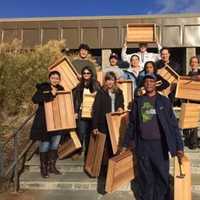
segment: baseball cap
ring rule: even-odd
[[[110,59],[114,58],[118,60],[118,55],[115,53],[111,53],[109,59]]]
[[[154,74],[152,73],[148,73],[144,76],[143,81],[148,78],[152,79],[156,81],[157,80],[157,76]]]

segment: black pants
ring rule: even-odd
[[[190,129],[185,129],[184,128],[183,133],[185,137],[185,145],[192,149],[197,148],[198,146],[198,128],[194,128]]]
[[[136,180],[137,180],[139,187],[139,199],[142,200],[166,200],[166,196],[169,191],[169,161],[168,152],[163,150],[163,145],[161,141],[162,140],[146,140],[140,139],[137,150],[137,168],[138,176]]]

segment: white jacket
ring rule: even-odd
[[[141,70],[143,70],[144,66],[147,61],[152,61],[156,62],[156,61],[160,60],[160,54],[158,53],[153,53],[147,52],[147,51],[143,53],[139,52],[131,54],[127,54],[127,52],[126,54],[127,48],[123,47],[122,49],[121,56],[122,60],[127,62],[130,63],[130,59],[132,55],[138,55],[140,59],[140,62]],[[158,46],[158,47],[159,52],[162,47],[159,44]]]

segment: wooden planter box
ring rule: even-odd
[[[58,71],[61,75],[61,83],[60,83],[64,88],[65,90],[70,91],[77,86],[79,82],[78,77],[78,73],[70,61],[67,57],[64,57],[62,58],[48,68],[50,72],[51,71]]]
[[[73,101],[71,92],[61,91],[63,92],[58,92],[56,96],[53,101],[44,103],[45,113],[46,124],[47,130],[48,132],[53,131],[64,130],[68,129],[72,129],[76,128],[76,124],[75,120],[74,111]]]
[[[82,118],[92,118],[92,112],[93,104],[95,99],[96,93],[90,94],[92,93],[87,93],[89,94],[84,94],[83,97],[82,110],[81,114]]]
[[[157,39],[156,30],[156,25],[154,24],[127,24],[127,42],[136,42],[138,43],[142,42],[151,43],[155,43]]]
[[[200,81],[191,80],[191,77],[183,76],[178,80],[176,94],[176,98],[191,100],[196,101],[200,101]]]
[[[133,87],[132,83],[133,84],[131,80],[124,80],[126,81],[121,81],[117,83],[117,86],[123,91],[124,99],[124,106],[125,110],[129,110],[128,109],[130,105],[133,100],[134,95],[133,94]]]
[[[109,132],[111,142],[113,153],[114,154],[116,154],[118,150],[119,150],[122,145],[122,144],[124,137],[125,132],[127,127],[128,113],[129,112],[120,113],[114,112],[116,113],[110,113],[106,114],[106,116]]]
[[[106,137],[106,135],[102,133],[98,133],[97,135],[91,134],[90,139],[90,141],[87,155],[85,165],[85,171],[92,177],[98,177],[100,172],[101,166],[104,150],[105,143]]]
[[[105,187],[106,192],[113,192],[120,188],[121,187],[127,184],[132,180],[133,180],[135,176],[134,171],[134,167],[135,163],[133,153],[129,151],[127,151],[110,159],[109,160],[107,175],[106,180],[106,189]]]
[[[185,155],[184,156],[182,162],[182,170],[185,175],[185,177],[183,178],[176,177],[180,175],[180,173],[178,161],[176,157],[174,159],[174,194],[174,200],[191,200],[192,198],[192,192],[191,175],[191,167],[189,158]]]
[[[70,134],[70,139],[68,140],[64,143],[58,148],[58,155],[59,159],[62,159],[68,156],[77,150],[81,148],[81,144],[79,139],[75,131],[71,131]]]
[[[182,129],[196,128],[199,127],[200,115],[200,104],[188,103],[182,103],[181,108],[180,116],[179,121],[179,127]]]
[[[103,85],[104,78],[103,71],[101,70],[97,70],[96,74],[97,72],[97,79],[101,86]]]
[[[178,81],[180,77],[170,66],[166,65],[166,66],[158,70],[158,74],[163,77],[163,78],[169,82],[170,86],[164,90],[162,91],[164,95],[168,96],[171,91],[173,88],[175,84],[177,84]]]

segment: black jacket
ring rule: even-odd
[[[77,85],[73,90],[72,93],[73,93],[73,97],[74,107],[75,113],[78,113],[80,117],[81,115],[80,108],[83,101],[83,94],[84,88],[85,88],[89,89],[91,93],[98,91],[100,89],[100,85],[99,82],[98,82],[94,79],[93,79],[89,82],[90,83],[86,85],[82,82]]]
[[[182,140],[177,121],[175,116],[169,99],[159,94],[157,94],[156,103],[156,112],[158,116],[158,120],[160,127],[161,132],[164,140],[165,145],[164,148],[166,151],[170,152],[172,156],[175,156],[177,151],[180,150],[184,151],[183,150],[183,144]],[[138,149],[140,134],[140,127],[142,119],[141,113],[140,112],[143,100],[142,101],[143,96],[140,96],[135,99],[133,107],[129,115],[129,121],[128,128],[127,128],[124,140],[124,147],[128,147],[130,143],[130,141],[133,141],[133,145],[137,153],[139,153],[137,149]]]
[[[35,140],[45,141],[49,141],[50,137],[50,135],[54,135],[60,133],[57,131],[53,132],[50,134],[47,133],[45,117],[44,102],[48,102],[53,101],[54,97],[51,92],[52,89],[50,83],[44,82],[46,83],[37,84],[36,86],[37,90],[35,94],[33,95],[32,100],[34,104],[38,104],[38,108],[36,112],[36,116],[35,116],[31,130],[31,132],[30,139]],[[59,91],[64,89],[62,86],[58,85],[56,87]]]
[[[98,91],[96,95],[95,100],[93,107],[93,117],[92,119],[93,129],[97,129],[101,132],[105,134],[109,133],[108,132],[108,128],[106,118],[106,113],[110,113],[111,111],[111,98],[106,90],[102,88],[102,89]],[[116,94],[115,99],[115,110],[116,112],[118,108],[120,108],[124,109],[124,99],[122,90],[118,88],[116,92],[114,93]]]

